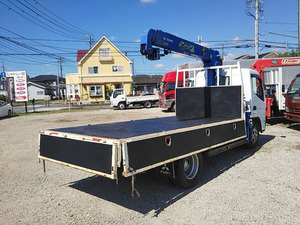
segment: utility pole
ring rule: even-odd
[[[59,62],[59,58],[58,58],[56,63],[57,65],[57,74],[56,89],[56,93],[59,101],[59,68],[58,64]]]
[[[2,60],[2,72],[5,72],[4,62]]]
[[[259,36],[258,38],[259,32],[258,17],[258,0],[255,0],[255,59],[258,59],[259,51],[258,47],[259,43]]]
[[[91,49],[92,43],[91,34],[89,34],[89,49]]]
[[[259,20],[262,20],[263,18],[263,8],[262,10],[263,4],[261,0],[245,0],[246,12],[246,13],[248,16],[252,16],[255,20],[255,59],[258,59],[259,53]],[[255,14],[254,16],[251,12],[250,8],[255,8]]]

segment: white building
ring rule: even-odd
[[[45,93],[46,87],[43,86],[35,83],[33,82],[28,82],[28,99],[31,100],[33,99],[38,100],[44,100],[45,96]]]

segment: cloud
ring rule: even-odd
[[[240,41],[239,37],[235,37],[232,41],[233,43],[238,42]]]
[[[164,68],[166,66],[162,64],[157,64],[153,67],[158,68]]]
[[[185,58],[187,57],[183,54],[176,53],[172,53],[171,56],[172,59],[176,59]]]
[[[233,59],[238,57],[240,55],[237,54],[229,53],[224,56],[224,60],[233,60]]]
[[[111,36],[110,39],[111,41],[112,39],[112,41],[116,39],[116,37],[115,36]]]
[[[157,1],[155,0],[140,0],[140,2],[145,4],[150,3],[155,3]]]

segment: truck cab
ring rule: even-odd
[[[286,103],[286,107],[284,115],[285,115],[285,118],[293,121],[300,122],[300,74],[299,74],[295,76],[290,85],[286,94],[285,93]]]
[[[110,99],[111,103],[111,107],[118,107],[122,109],[124,109],[126,106],[126,93],[125,89],[115,89],[112,94]]]
[[[165,73],[163,77],[160,85],[159,100],[159,104],[160,108],[167,109],[170,111],[174,111],[175,103],[175,91],[176,75],[176,71],[171,71],[173,72]],[[179,81],[179,87],[182,86],[183,74],[184,73],[180,73],[178,77]]]

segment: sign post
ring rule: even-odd
[[[25,110],[27,114],[28,89],[27,88],[27,75],[26,71],[12,71],[10,72],[6,72],[7,89],[8,95],[9,98],[11,102],[15,101],[16,102],[25,102]]]

